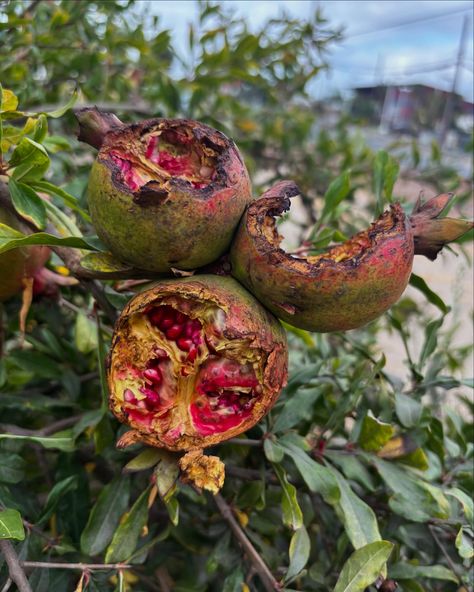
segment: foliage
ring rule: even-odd
[[[231,506],[238,525],[285,590],[386,590],[397,579],[400,591],[472,590],[473,466],[472,384],[462,376],[462,366],[472,349],[452,347],[444,325],[452,311],[421,277],[413,276],[412,283],[427,302],[405,297],[382,319],[349,334],[316,335],[288,327],[291,372],[287,386],[270,414],[242,438],[221,444],[212,451],[225,461],[227,476],[221,499]],[[55,2],[7,3],[0,24],[0,79],[4,85],[0,115],[0,182],[8,178],[12,203],[19,215],[42,231],[27,237],[0,224],[0,251],[32,243],[74,247],[83,256],[91,250],[96,256],[89,268],[107,274],[121,268],[106,258],[90,224],[84,198],[87,172],[94,155],[72,140],[73,84],[80,88],[80,101],[108,106],[125,119],[143,115],[189,116],[209,123],[235,137],[259,185],[287,176],[299,183],[306,213],[300,229],[315,251],[352,233],[391,200],[399,165],[390,151],[374,154],[357,135],[351,135],[344,115],[329,132],[320,123],[307,91],[324,65],[326,52],[339,37],[318,12],[309,23],[278,17],[254,32],[216,4],[200,4],[199,28],[190,26],[186,51],[180,56],[168,31],[160,29],[157,18],[143,13],[143,2]],[[173,589],[180,592],[265,590],[264,583],[234,539],[218,501],[177,481],[176,456],[138,446],[118,451],[113,443],[125,431],[107,411],[104,360],[112,329],[114,312],[121,309],[134,291],[131,285],[107,279],[62,287],[53,297],[37,296],[29,312],[24,336],[19,325],[20,295],[3,306],[0,369],[0,538],[12,539],[21,560],[91,564],[124,562],[128,567],[113,566],[108,570],[30,569],[29,579],[35,592]],[[377,342],[385,330],[405,345],[408,376],[391,376]],[[368,208],[354,212],[355,193],[362,188],[370,195]],[[68,274],[56,250],[48,266],[60,274]],[[0,582],[7,580],[7,568],[0,558]],[[413,337],[425,335],[418,354]],[[451,174],[452,187],[461,182]]]

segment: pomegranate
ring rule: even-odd
[[[49,247],[39,246],[31,246],[16,249],[0,254],[0,302],[5,301],[20,292],[24,286],[24,278],[33,277],[42,268],[49,258],[50,252]],[[6,207],[2,206],[0,209],[0,223],[25,233],[31,232],[29,228],[17,218],[15,214]]]
[[[231,277],[201,275],[181,279],[161,281],[150,289],[135,296],[123,311],[117,323],[108,362],[108,380],[110,395],[110,408],[120,421],[127,423],[133,428],[118,444],[124,446],[139,440],[153,446],[176,450],[201,449],[241,433],[255,424],[272,406],[287,379],[287,349],[285,333],[279,322]]]
[[[227,250],[244,209],[251,199],[251,187],[247,171],[235,144],[221,133],[196,121],[181,119],[154,119],[124,126],[116,117],[86,108],[77,114],[81,128],[79,138],[99,148],[99,153],[91,171],[88,190],[88,201],[93,222],[99,236],[117,258],[140,269],[155,272],[166,272],[173,268],[189,270],[211,263]]]
[[[454,240],[472,228],[472,222],[438,217],[450,199],[449,195],[437,196],[423,205],[418,203],[411,218],[406,216],[399,204],[394,204],[365,230],[342,244],[331,248],[325,253],[312,256],[298,257],[287,254],[279,246],[281,239],[277,231],[274,218],[290,208],[290,198],[300,193],[295,183],[282,181],[249,206],[242,220],[231,249],[232,274],[277,316],[295,327],[313,331],[325,332],[358,328],[378,317],[396,302],[405,289],[410,277],[414,254],[423,254],[433,259],[444,244]]]

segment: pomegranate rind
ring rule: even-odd
[[[200,491],[204,489],[216,495],[223,486],[225,478],[225,466],[219,457],[203,455],[202,450],[193,450],[188,452],[178,461],[181,472],[181,480],[194,486]]]
[[[24,279],[33,277],[45,264],[48,260],[50,256],[50,248],[38,245],[14,249],[0,255],[0,302],[4,302],[19,293],[24,288]],[[0,222],[22,232],[31,232],[28,228],[19,221],[14,214],[9,212],[5,208],[0,208]]]
[[[298,193],[296,186],[290,182],[281,182],[249,206],[243,217],[231,249],[232,274],[276,316],[295,327],[311,331],[322,332],[348,330],[364,326],[390,308],[399,298],[405,289],[411,273],[414,254],[413,232],[409,220],[399,204],[394,204],[364,231],[321,255],[305,258],[294,258],[279,247],[281,239],[276,229],[275,217],[290,209],[290,198]]]
[[[252,198],[249,176],[238,150],[234,143],[223,134],[203,124],[189,120],[153,119],[111,130],[107,133],[91,171],[88,189],[88,201],[92,219],[98,235],[116,257],[139,269],[155,272],[166,272],[173,268],[186,270],[194,269],[213,262],[228,249],[234,232],[245,208]],[[195,143],[216,154],[214,178],[204,187],[196,186],[177,176],[168,178],[163,190],[163,183],[155,183],[153,179],[135,191],[125,183],[119,167],[111,156],[118,151],[123,152],[138,144],[136,140],[158,130],[176,130],[184,129]],[[135,149],[135,158],[144,160],[144,154],[138,154]]]
[[[233,278],[205,275],[199,275],[187,278],[160,281],[151,288],[135,296],[124,309],[117,322],[107,363],[110,409],[119,420],[132,428],[133,442],[142,441],[148,445],[175,450],[187,450],[202,449],[242,433],[257,423],[269,410],[275,402],[287,379],[287,350],[286,333],[277,319],[237,282]],[[127,414],[120,382],[123,371],[132,361],[149,355],[141,349],[146,347],[144,343],[134,337],[131,330],[133,319],[163,302],[168,303],[170,297],[206,305],[220,311],[219,326],[223,337],[230,349],[220,352],[231,359],[239,359],[243,364],[251,360],[259,377],[261,388],[250,413],[243,415],[240,423],[222,431],[208,434],[197,430],[187,400],[185,403],[177,425],[175,414],[172,425],[164,426],[157,420],[147,422],[137,421],[131,414]],[[185,397],[178,391],[176,395],[176,409],[180,404],[180,396]]]

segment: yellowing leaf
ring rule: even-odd
[[[2,89],[0,112],[15,111],[18,106],[18,99],[16,95],[10,90],[6,89]]]

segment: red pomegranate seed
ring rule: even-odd
[[[154,151],[157,142],[157,138],[156,136],[152,136],[148,144],[145,154],[146,158],[150,159]]]
[[[159,325],[163,315],[163,309],[161,308],[156,308],[151,310],[148,314],[149,319],[151,323],[155,325]]]
[[[175,340],[181,335],[183,330],[183,326],[178,324],[175,324],[169,328],[166,332],[166,335],[168,339]]]
[[[177,341],[178,348],[182,350],[183,351],[189,351],[192,346],[193,345],[192,340],[184,338],[179,338]]]
[[[149,368],[143,371],[143,376],[147,379],[153,383],[157,384],[161,384],[163,378],[160,370],[157,366],[156,368]]]
[[[189,352],[186,360],[192,363],[194,362],[197,356],[198,352],[197,348],[195,347],[193,347]]]
[[[187,317],[185,314],[177,310],[175,318],[177,324],[182,324],[186,321]]]
[[[127,403],[128,402],[136,403],[136,398],[134,394],[130,389],[126,389],[124,392],[124,399]]]
[[[170,328],[174,325],[174,319],[170,317],[166,317],[162,319],[159,325],[159,328],[164,331],[168,330]]]

